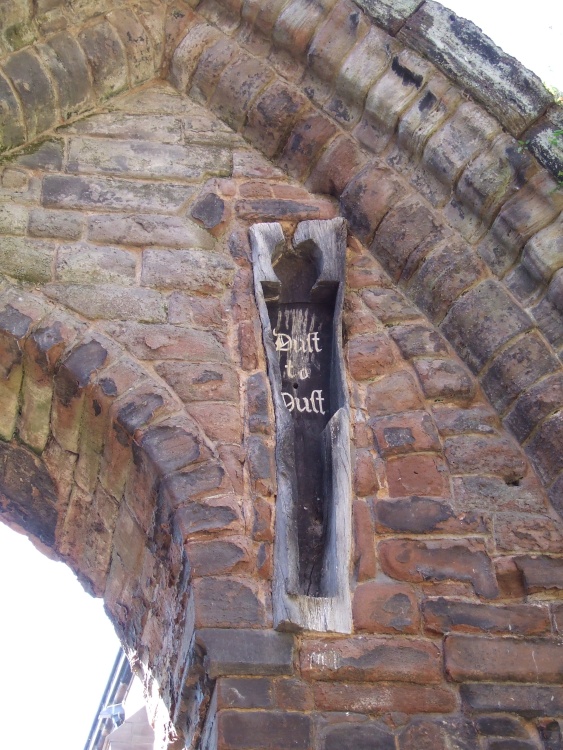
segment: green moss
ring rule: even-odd
[[[11,26],[6,30],[5,35],[7,41],[11,48],[15,51],[32,44],[37,39],[37,33],[35,27],[28,22],[21,22]]]

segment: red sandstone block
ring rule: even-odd
[[[548,484],[554,481],[563,469],[563,412],[560,411],[543,422],[529,443],[527,450],[541,479]],[[562,506],[560,501],[558,507]]]
[[[368,384],[366,399],[368,413],[372,416],[397,413],[423,408],[424,403],[414,379],[410,372],[404,370],[385,376],[376,382]]]
[[[399,746],[400,750],[446,750],[447,746],[446,734],[443,727],[439,726],[435,723],[420,719],[410,724],[401,731],[399,738]]]
[[[440,451],[439,437],[429,414],[423,410],[417,412],[404,412],[400,415],[372,418],[369,423],[373,431],[376,445],[381,455],[385,457],[423,451]]]
[[[248,422],[248,426],[251,433],[260,433],[268,435],[272,434],[273,428],[273,417],[270,407],[270,392],[267,376],[260,372],[250,376],[246,382],[246,391],[247,413],[246,418]]]
[[[433,213],[423,204],[413,198],[396,207],[392,207],[377,229],[371,250],[382,263],[394,280],[398,281],[409,259],[416,249],[423,243],[430,248],[435,247],[444,236],[444,230],[437,215]]]
[[[446,337],[474,372],[478,372],[487,362],[497,349],[508,342],[513,337],[531,327],[531,320],[524,310],[519,307],[507,293],[498,281],[487,280],[469,291],[455,302],[441,327]]]
[[[507,604],[500,606],[470,602],[454,601],[443,598],[424,600],[422,607],[425,629],[433,632],[444,633],[455,631],[471,633],[478,632],[518,635],[535,635],[551,632],[551,625],[548,607],[523,604]]]
[[[234,279],[231,301],[233,319],[237,322],[243,322],[251,320],[255,316],[256,306],[253,294],[254,289],[252,272],[247,261],[244,267],[238,269]],[[250,261],[250,255],[249,254],[245,260]],[[250,254],[250,249],[248,246],[248,251]]]
[[[304,95],[294,91],[284,83],[276,81],[265,90],[253,103],[249,110],[247,120],[242,132],[260,151],[270,158],[274,158],[285,144],[289,133],[300,111],[307,106],[308,101]]]
[[[237,130],[242,126],[251,103],[261,89],[265,87],[274,75],[262,62],[246,55],[241,56],[239,52],[232,64],[228,65],[220,77],[214,94],[211,100],[211,107],[222,120],[232,127]]]
[[[445,638],[445,664],[448,675],[455,681],[464,681],[469,680],[488,681],[559,683],[563,672],[563,651],[561,642],[552,640],[504,638],[487,638],[470,636],[450,635]]]
[[[433,252],[427,255],[411,278],[409,288],[413,300],[421,309],[425,311],[434,322],[439,323],[446,315],[454,301],[466,290],[487,276],[486,266],[471,247],[462,241],[449,240]]]
[[[388,460],[387,467],[387,474],[389,489],[390,497],[402,497],[409,495],[447,496],[449,493],[448,471],[445,463],[439,456],[424,454],[413,454],[395,457]]]
[[[481,713],[485,712],[498,713],[515,713],[529,719],[545,715],[547,705],[551,714],[559,716],[563,710],[563,688],[555,686],[519,685],[487,684],[465,684],[460,687],[462,701],[470,710]]]
[[[205,104],[214,93],[221,75],[226,68],[236,57],[239,51],[235,42],[218,34],[214,34],[211,45],[206,37],[203,50],[198,60],[197,65],[191,79],[191,86],[188,94],[197,101]]]
[[[177,413],[178,409],[177,402],[173,399],[168,391],[152,383],[144,383],[130,392],[114,407],[113,412],[114,419],[125,431],[130,437],[138,437],[156,418],[163,418],[166,414]]]
[[[221,531],[239,535],[245,530],[241,512],[240,503],[233,494],[210,496],[188,504],[175,511],[175,515],[184,538],[200,533],[204,534]],[[164,499],[169,502],[165,494]]]
[[[392,712],[399,712],[404,714],[423,713],[449,713],[456,708],[456,698],[454,693],[448,689],[438,686],[384,684],[330,683],[318,682],[313,685],[315,705],[318,710],[381,714]]]
[[[323,750],[356,750],[356,748],[368,747],[371,745],[379,750],[395,750],[395,738],[387,726],[380,722],[367,720],[361,715],[347,713],[334,716],[333,722],[330,722],[324,732],[323,742],[322,746]]]
[[[514,398],[519,395],[541,378],[559,368],[560,364],[538,334],[534,332],[526,334],[514,344],[500,354],[489,368],[483,380],[483,386],[485,391],[495,407],[500,413],[504,412]]]
[[[377,532],[387,533],[391,530],[400,533],[446,533],[463,534],[488,533],[489,529],[483,514],[464,509],[460,514],[456,515],[451,505],[447,502],[425,497],[411,496],[390,500],[379,499],[373,502],[373,506]]]
[[[513,557],[505,556],[507,557],[500,557],[494,560],[495,569],[495,573],[499,587],[499,591],[502,598],[523,599],[526,594],[522,573],[518,568]]]
[[[220,710],[217,715],[217,750],[269,750],[274,747],[278,750],[307,750],[311,747],[312,727],[311,718],[304,714],[288,712],[270,711],[240,711]]]
[[[475,240],[484,229],[491,224],[500,207],[526,183],[534,175],[538,168],[537,164],[527,149],[519,148],[516,140],[505,134],[501,134],[493,143],[492,147],[470,162],[459,179],[455,189],[456,201],[460,202],[466,210],[454,211],[451,204],[446,209],[450,221],[470,241]]]
[[[184,403],[190,403],[194,401],[216,401],[237,402],[239,395],[239,380],[235,367],[216,363],[193,363],[172,360],[158,363],[155,368],[157,372],[171,387]]]
[[[244,494],[244,464],[246,456],[245,451],[242,445],[223,444],[218,446],[218,453],[227,475],[232,485],[233,491],[237,494]]]
[[[239,406],[220,402],[198,402],[187,405],[188,412],[200,426],[204,433],[213,440],[229,443],[240,444],[242,440],[242,425]]]
[[[120,503],[133,459],[131,438],[123,428],[114,421],[111,406],[108,419],[109,419],[111,427],[106,433],[102,457],[100,462],[99,479],[102,486]]]
[[[372,581],[358,585],[354,593],[353,606],[353,619],[355,631],[366,631],[372,633],[418,633],[420,619],[417,600],[412,587],[406,585],[382,583]]]
[[[238,325],[238,340],[241,364],[242,369],[248,372],[255,370],[259,367],[259,357],[257,339],[257,325],[252,321],[244,321]]]
[[[107,351],[96,339],[76,345],[59,367],[55,378],[54,397],[51,415],[53,434],[62,447],[72,452],[77,453],[84,396],[84,389],[88,384],[96,371],[100,369],[106,361],[108,355]]]
[[[374,454],[370,451],[366,450],[357,450],[356,455],[354,475],[354,491],[358,496],[363,497],[376,493],[379,488],[379,479],[375,461],[376,461]]]
[[[459,435],[448,438],[444,445],[444,453],[452,473],[461,474],[469,474],[486,473],[500,476],[507,482],[519,481],[527,472],[527,462],[519,446],[512,440],[505,436],[499,436]]]
[[[553,221],[561,211],[561,196],[555,188],[553,177],[545,170],[541,170],[533,177],[509,200],[505,203],[495,220],[491,229],[477,248],[479,253],[497,276],[502,277],[517,259],[521,249],[530,237]]]
[[[354,423],[354,445],[358,448],[373,448],[373,434],[365,422],[359,421]]]
[[[410,304],[406,297],[398,291],[391,289],[380,288],[365,290],[361,296],[365,303],[381,322],[387,325],[400,323],[412,320],[420,319],[421,314],[414,306]]]
[[[339,0],[328,19],[320,28],[315,35],[308,50],[307,61],[311,70],[322,79],[332,81],[336,76],[341,62],[353,46],[366,35],[370,27],[370,22],[357,6],[348,0]]]
[[[148,457],[140,451],[136,451],[134,463],[130,464],[130,469],[127,475],[124,490],[124,499],[132,514],[143,530],[148,536],[153,532],[155,521],[155,509],[157,505],[158,487],[159,478],[158,469]]]
[[[367,380],[385,374],[391,370],[395,361],[393,348],[387,334],[374,334],[370,336],[355,337],[348,343],[347,352],[350,374],[357,380]]]
[[[505,418],[504,422],[520,442],[524,442],[536,425],[540,424],[543,419],[556,410],[559,405],[563,403],[563,374],[557,373],[544,379],[521,394]]]
[[[464,365],[454,359],[420,358],[413,363],[420,381],[425,397],[437,401],[448,401],[461,404],[469,404],[474,398],[476,387],[470,372]]]
[[[219,539],[212,539],[201,541],[188,541],[185,547],[194,577],[222,575],[241,573],[251,573],[255,565],[253,559],[254,555],[250,543],[243,537],[223,537]]]
[[[271,502],[262,497],[257,497],[253,499],[253,520],[252,535],[254,540],[259,541],[265,541],[269,542],[273,541],[273,526],[274,508]]]
[[[303,179],[309,172],[321,151],[338,130],[328,117],[313,111],[303,114],[294,127],[287,141],[278,163],[280,167],[293,177],[297,179]]]
[[[362,242],[370,243],[379,224],[389,209],[404,197],[405,190],[392,171],[386,168],[379,168],[371,165],[366,167],[352,180],[348,184],[341,197],[341,208],[343,216],[349,221],[350,227]]]
[[[256,709],[275,708],[274,691],[274,678],[262,677],[220,677],[216,683],[217,709]]]
[[[395,42],[376,26],[371,26],[366,36],[360,41],[356,43],[341,65],[335,83],[335,94],[325,108],[346,127],[354,124],[359,119],[367,93],[373,84],[382,74],[389,63]]]
[[[446,342],[437,330],[429,325],[417,324],[394,326],[389,329],[390,334],[399,348],[402,354],[405,359],[410,359],[421,356],[428,356],[448,354],[448,347]]]
[[[266,594],[255,581],[250,579],[220,578],[205,577],[194,580],[194,587],[196,628],[258,628],[271,627],[271,616],[269,602]]]
[[[122,503],[120,508],[113,539],[112,559],[104,596],[104,600],[109,612],[116,616],[118,623],[125,615],[119,612],[120,604],[132,605],[133,592],[130,584],[132,580],[140,580],[144,554],[148,540],[131,515],[126,505]]]
[[[170,65],[170,79],[174,86],[184,93],[190,76],[197,63],[198,57],[205,45],[201,45],[199,52],[195,50],[194,37],[189,41],[183,42],[195,27],[201,32],[209,34],[215,38],[219,36],[217,30],[200,21],[188,4],[182,0],[178,0],[174,3],[170,4],[164,22],[164,47],[165,63]],[[186,69],[190,62],[192,66],[191,70]],[[173,55],[172,61],[169,59]],[[181,75],[185,73],[185,78]]]
[[[82,422],[76,466],[74,473],[74,481],[84,490],[93,492],[98,478],[101,457],[107,432],[110,428],[109,413],[113,397],[107,396],[99,386],[89,387],[83,410]]]
[[[551,603],[551,609],[553,620],[554,632],[560,636],[563,635],[563,603]]]
[[[24,353],[23,362],[24,376],[21,399],[21,410],[18,431],[21,439],[36,451],[43,452],[50,432],[50,415],[53,392],[53,375],[54,369],[65,349],[72,345],[78,333],[75,326],[69,325],[62,315],[60,320],[48,319],[27,338],[23,346]]]
[[[311,199],[304,201],[269,199],[240,200],[235,203],[235,212],[238,217],[247,221],[301,221],[333,218],[337,211],[335,205],[324,199]]]
[[[550,502],[560,515],[563,514],[563,472],[556,480],[552,485],[548,493]]]
[[[242,0],[224,0],[220,3],[215,0],[204,0],[197,5],[197,11],[226,34],[230,34],[236,30],[240,22],[242,6]]]
[[[563,560],[559,558],[552,558],[545,556],[523,556],[514,558],[514,563],[521,574],[526,592],[530,594],[548,590],[559,590],[563,589]]]
[[[275,490],[275,475],[276,469],[275,465],[274,446],[268,439],[258,435],[250,435],[246,441],[246,457],[250,480],[252,489],[258,494],[265,495],[272,495]]]
[[[429,139],[455,111],[461,100],[461,92],[447,77],[440,74],[435,68],[428,82],[406,111],[401,112],[396,137],[396,144],[387,160],[399,169],[404,168],[409,170],[414,164],[418,163]]]
[[[225,472],[221,465],[213,460],[187,470],[173,473],[163,479],[161,489],[163,495],[173,508],[181,508],[212,494],[219,494],[225,483]]]
[[[354,140],[348,136],[342,135],[332,141],[314,166],[306,183],[307,188],[313,192],[332,195],[338,198],[365,163],[365,157]]]
[[[184,323],[188,322],[194,327],[220,329],[225,318],[226,303],[224,298],[208,297],[197,297],[179,292],[173,292],[168,298],[168,322],[172,324]]]
[[[471,408],[462,408],[445,404],[434,404],[432,410],[434,421],[441,435],[447,436],[470,432],[494,435],[499,427],[499,418],[495,411],[485,404],[478,404]]]
[[[279,16],[274,28],[273,37],[275,43],[288,50],[297,58],[303,56],[315,31],[335,4],[337,0],[321,0],[312,7],[306,0],[291,0],[286,5]]]
[[[352,294],[345,300],[344,305],[343,323],[347,338],[351,339],[356,336],[366,334],[373,335],[375,331],[379,328],[378,322],[373,314],[367,307],[361,298],[357,295]]]
[[[384,638],[368,635],[335,639],[331,638],[306,640],[302,645],[300,658],[302,675],[305,679],[328,681],[349,680],[355,682],[367,681],[372,682],[386,681],[397,682],[432,683],[439,682],[442,678],[440,649],[433,643],[426,640],[408,640],[400,638]]]
[[[279,678],[274,681],[274,690],[276,706],[280,709],[291,711],[308,711],[314,709],[314,704],[311,686],[298,679],[290,678]]]
[[[413,51],[408,49],[404,49],[393,57],[390,67],[372,87],[368,94],[362,119],[354,132],[362,144],[376,153],[380,153],[387,145],[396,129],[400,114],[418,94],[420,88],[433,72],[433,67]]]
[[[261,0],[243,0],[242,13],[243,20],[253,25],[266,36],[270,34],[281,11],[287,0],[273,0],[265,5]]]
[[[499,552],[526,552],[559,553],[563,547],[563,521],[559,518],[550,518],[543,515],[537,515],[525,514],[519,515],[513,513],[497,513],[495,518],[494,533],[496,545]]]
[[[499,594],[492,563],[486,551],[483,543],[476,540],[463,540],[417,541],[405,539],[394,539],[381,542],[378,547],[380,564],[386,574],[396,579],[417,582],[428,580],[450,580],[471,582],[476,594],[489,598],[494,598]]]
[[[108,324],[107,329],[108,333],[129,349],[136,358],[143,360],[179,359],[194,362],[213,362],[224,361],[226,356],[224,348],[211,333],[177,326],[123,322]]]
[[[347,263],[347,288],[359,290],[368,287],[386,287],[390,286],[390,280],[379,263],[370,255],[364,253],[361,247],[355,258]]]
[[[481,151],[487,148],[499,131],[499,123],[473,102],[466,102],[461,104],[454,115],[428,142],[423,154],[422,165],[427,178],[427,185],[423,191],[435,206],[445,202],[456,180],[467,163]]]
[[[358,581],[364,581],[375,577],[376,571],[376,564],[374,538],[375,530],[369,507],[364,501],[355,500],[353,504],[354,544],[354,564]]]

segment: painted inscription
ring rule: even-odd
[[[311,377],[312,369],[311,365],[299,366],[294,364],[291,357],[291,353],[306,355],[314,355],[322,352],[318,330],[293,339],[289,334],[279,333],[275,328],[273,332],[277,353],[287,353],[284,371],[286,378],[291,381],[305,381]],[[282,395],[286,408],[291,412],[295,409],[299,412],[304,412],[325,415],[326,411],[324,408],[325,398],[321,389],[311,390],[310,396],[298,396],[288,391],[282,391]]]
[[[309,302],[283,302],[269,308],[271,327],[280,370],[282,385],[281,394],[286,408],[291,415],[294,428],[293,444],[297,486],[296,513],[301,552],[300,559],[300,581],[303,593],[316,594],[319,589],[322,570],[322,553],[325,531],[325,475],[322,434],[331,416],[330,379],[333,342],[332,325],[333,311],[331,305]]]

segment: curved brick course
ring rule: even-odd
[[[0,152],[29,142],[72,117],[93,109],[107,98],[151,79],[157,74],[162,64],[163,46],[160,29],[165,9],[157,4],[140,7],[133,2],[120,4],[117,9],[101,8],[95,2],[75,14],[64,1],[35,7],[35,17],[20,21],[4,29],[5,38],[19,31],[27,31],[21,39],[7,44],[16,50],[0,58],[2,100],[8,103],[0,120]],[[98,14],[110,10],[104,19]],[[18,13],[25,13],[21,6]]]
[[[66,4],[44,0],[16,51],[4,40],[6,78],[0,77],[8,110],[21,113],[3,126],[9,147],[106,99],[104,112],[74,121],[41,144],[9,156],[0,175],[0,315],[0,514],[70,565],[105,604],[136,668],[143,674],[162,745],[219,750],[297,747],[313,750],[371,747],[440,750],[449,746],[553,750],[563,713],[560,678],[562,560],[562,393],[559,244],[562,198],[552,178],[518,142],[522,128],[538,128],[529,145],[545,144],[541,90],[501,112],[488,84],[479,96],[486,109],[466,98],[473,84],[450,60],[437,58],[431,29],[420,56],[422,28],[432,22],[450,24],[447,48],[458,65],[459,43],[477,38],[434,3],[373,1],[304,3],[300,0],[97,4],[100,16],[70,15]],[[273,414],[252,287],[248,226],[257,221],[281,221],[289,237],[298,221],[338,216],[350,224],[344,330],[353,430],[354,491],[353,634],[343,636],[273,632],[270,595],[276,484]],[[162,81],[125,96],[117,93],[151,78],[164,60],[179,94]],[[26,74],[50,81],[37,104],[19,94]]]

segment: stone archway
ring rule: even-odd
[[[64,557],[104,599],[130,654],[143,667],[157,722],[203,748],[255,747],[260,738],[286,737],[297,746],[328,748],[371,741],[418,749],[424,740],[470,746],[494,734],[486,717],[500,711],[513,739],[534,747],[556,729],[562,699],[558,682],[562,523],[548,501],[560,508],[561,384],[557,248],[562,201],[553,178],[518,143],[523,134],[546,165],[545,136],[559,115],[540,94],[503,111],[488,88],[479,94],[488,111],[464,95],[474,85],[454,70],[456,84],[436,69],[430,29],[423,56],[419,20],[442,12],[430,2],[398,19],[373,3],[368,16],[351,3],[276,2],[268,5],[203,2],[195,9],[180,3],[150,5],[166,38],[172,80],[180,95],[161,80],[104,104],[107,110],[74,122],[28,153],[13,153],[3,172],[4,230],[2,309],[2,445],[7,477],[28,478],[23,498],[6,485],[4,511]],[[275,481],[272,411],[252,287],[247,230],[256,221],[280,221],[288,238],[299,220],[333,217],[341,212],[350,225],[345,325],[349,386],[353,412],[355,554],[352,575],[354,635],[282,634],[273,630],[270,597]],[[85,22],[90,34],[117,33],[115,15]],[[102,75],[119,76],[121,61]],[[136,20],[151,25],[133,2]],[[39,41],[28,54],[46,54]]]

